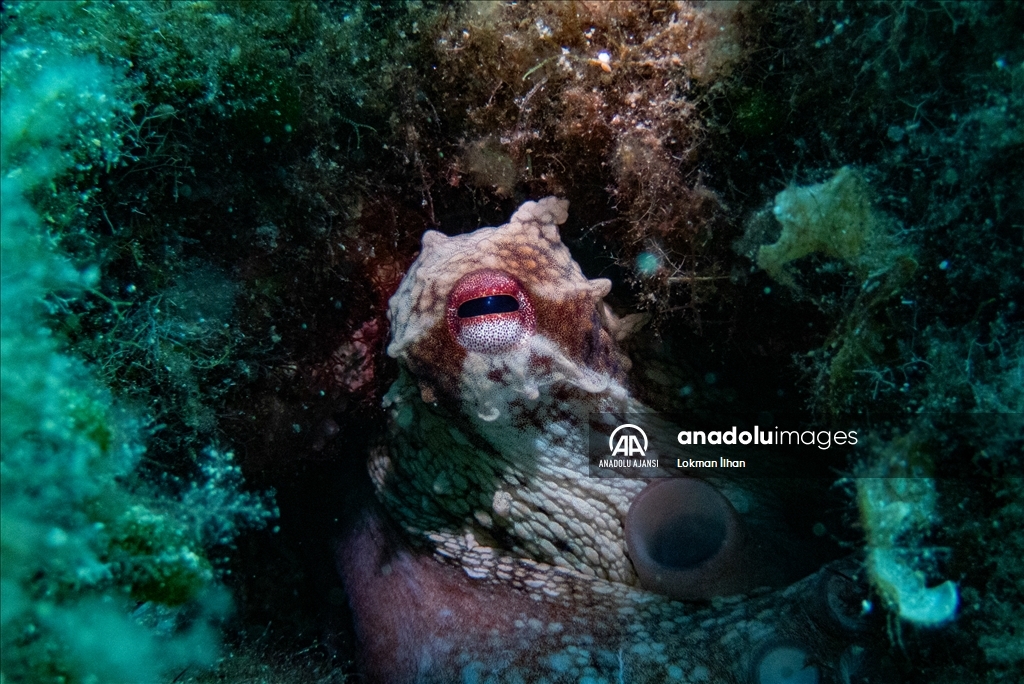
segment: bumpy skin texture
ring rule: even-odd
[[[393,338],[387,352],[402,364],[403,374],[384,399],[393,416],[389,441],[370,458],[370,474],[388,517],[407,537],[399,541],[389,520],[368,516],[342,550],[340,560],[362,644],[365,674],[376,681],[614,682],[727,681],[835,681],[858,667],[855,643],[863,627],[858,618],[860,582],[849,565],[830,567],[779,592],[717,600],[714,606],[681,604],[640,588],[625,545],[623,524],[631,502],[648,483],[638,480],[588,478],[585,439],[588,412],[642,412],[623,385],[629,364],[614,342],[620,322],[602,305],[611,283],[586,279],[560,239],[557,226],[567,219],[567,201],[548,198],[521,206],[506,225],[450,238],[431,231],[423,237],[423,250],[389,304]],[[464,321],[501,339],[495,346],[471,336],[466,349],[452,312],[468,299],[496,295],[529,299],[529,307]],[[791,671],[797,679],[778,678]]]
[[[567,218],[567,202],[549,198],[523,205],[507,225],[449,238],[433,231],[424,235],[422,252],[391,301],[389,315],[394,331],[388,353],[414,374],[398,381],[384,401],[394,409],[396,426],[388,455],[382,452],[371,462],[371,473],[387,506],[411,533],[430,536],[462,555],[467,531],[481,544],[495,546],[495,536],[514,554],[628,584],[636,579],[624,552],[622,523],[631,499],[645,484],[638,481],[603,481],[587,478],[581,419],[590,411],[623,409],[630,400],[621,383],[626,363],[601,321],[598,305],[611,288],[609,280],[587,280],[561,241],[556,226]],[[485,270],[499,270],[517,281],[529,295],[536,317],[536,330],[522,344],[502,354],[468,351],[458,343],[445,317],[451,291],[464,279]]]

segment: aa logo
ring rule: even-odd
[[[612,456],[620,456],[631,457],[635,456],[644,457],[648,446],[648,439],[646,433],[638,426],[631,424],[623,424],[616,428],[609,437],[609,447]],[[619,435],[619,431],[628,430]],[[642,438],[642,447],[638,436]]]

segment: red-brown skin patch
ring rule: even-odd
[[[362,681],[384,684],[402,684],[423,681],[462,681],[466,663],[476,659],[493,665],[516,652],[520,658],[534,659],[535,654],[559,648],[556,638],[517,627],[514,621],[535,618],[545,625],[559,621],[554,604],[532,600],[517,589],[471,581],[463,571],[406,548],[378,517],[369,513],[356,527],[352,535],[337,548],[338,567],[345,582],[360,645]],[[534,648],[504,649],[528,636]],[[526,673],[532,669],[533,662],[516,663]]]
[[[532,298],[537,314],[537,331],[550,338],[577,364],[599,371],[605,372],[618,381],[624,381],[625,375],[621,356],[610,337],[601,324],[593,297],[588,293],[580,293],[573,298],[555,302],[536,297]]]
[[[442,319],[435,325],[414,345],[409,350],[408,356],[409,368],[411,372],[451,398],[458,398],[461,370],[467,353],[454,337],[447,322]]]

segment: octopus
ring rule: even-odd
[[[571,682],[575,684],[669,682],[817,683],[885,680],[882,651],[859,559],[838,558],[808,572],[753,493],[732,483],[690,478],[591,477],[586,446],[593,416],[627,416],[651,411],[631,395],[626,377],[631,365],[620,344],[638,322],[635,317],[618,318],[604,302],[612,286],[608,279],[587,279],[561,240],[558,226],[568,219],[568,202],[550,197],[524,203],[505,225],[451,237],[430,230],[422,237],[422,250],[389,303],[391,338],[386,352],[400,364],[400,376],[383,399],[391,418],[387,439],[369,458],[369,470],[380,507],[364,516],[338,553],[359,640],[364,677],[374,682]],[[610,432],[616,421],[610,418],[598,429]]]

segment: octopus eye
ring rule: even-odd
[[[456,313],[462,319],[492,314],[507,313],[518,311],[519,304],[515,297],[508,295],[493,295],[470,300],[460,305]]]
[[[536,331],[536,315],[529,296],[518,280],[503,271],[487,269],[470,273],[460,279],[448,295],[446,318],[449,329],[457,342],[466,350],[483,353],[503,353],[524,343]]]

